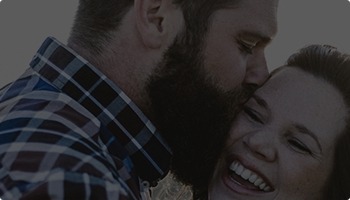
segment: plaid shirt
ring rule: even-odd
[[[19,79],[0,90],[0,196],[1,200],[14,199],[94,199],[141,199],[142,185],[155,182],[167,173],[170,160],[171,151],[157,130],[152,124],[126,95],[113,83],[109,79],[76,53],[53,38],[47,38],[34,57],[29,68]]]

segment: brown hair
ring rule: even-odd
[[[69,42],[74,43],[96,54],[100,54],[103,50],[104,45],[108,43],[111,38],[111,32],[117,30],[124,16],[133,4],[134,1],[130,0],[80,0],[78,10],[76,14]],[[209,19],[214,11],[229,5],[235,5],[242,1],[240,0],[173,0],[173,3],[181,7],[183,11],[186,29],[188,29],[187,33],[191,33],[191,37],[186,37],[191,40],[198,40],[199,36],[200,36],[207,32]]]
[[[334,162],[333,169],[324,189],[325,193],[324,194],[323,199],[328,200],[347,200],[350,196],[350,112],[350,55],[342,53],[335,48],[328,45],[312,45],[302,49],[297,53],[292,55],[287,62],[287,66],[299,68],[316,76],[325,80],[340,91],[344,99],[345,104],[347,105],[348,115],[346,119],[346,126],[337,141],[335,148]]]

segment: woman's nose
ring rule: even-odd
[[[251,152],[256,158],[267,161],[267,162],[271,162],[275,161],[277,157],[277,153],[276,146],[274,143],[275,139],[271,136],[270,137],[267,133],[261,132],[254,132],[256,133],[251,133],[246,135],[243,139],[244,144]]]

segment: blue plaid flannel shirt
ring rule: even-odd
[[[31,67],[17,80],[9,84],[0,90],[0,196],[1,200],[14,199],[70,199],[74,200],[87,199],[141,199],[142,183],[155,182],[167,173],[171,155],[171,151],[157,130],[152,124],[126,95],[104,75],[72,50],[62,44],[54,38],[49,37],[44,42],[31,62]]]

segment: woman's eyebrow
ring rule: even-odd
[[[296,124],[292,125],[298,130],[298,132],[309,135],[310,136],[315,140],[322,154],[322,147],[319,142],[318,137],[313,133],[315,132],[313,132],[304,126],[300,124]]]
[[[265,100],[259,96],[255,94],[253,94],[252,97],[257,103],[259,105],[265,109],[269,110],[269,107]]]

